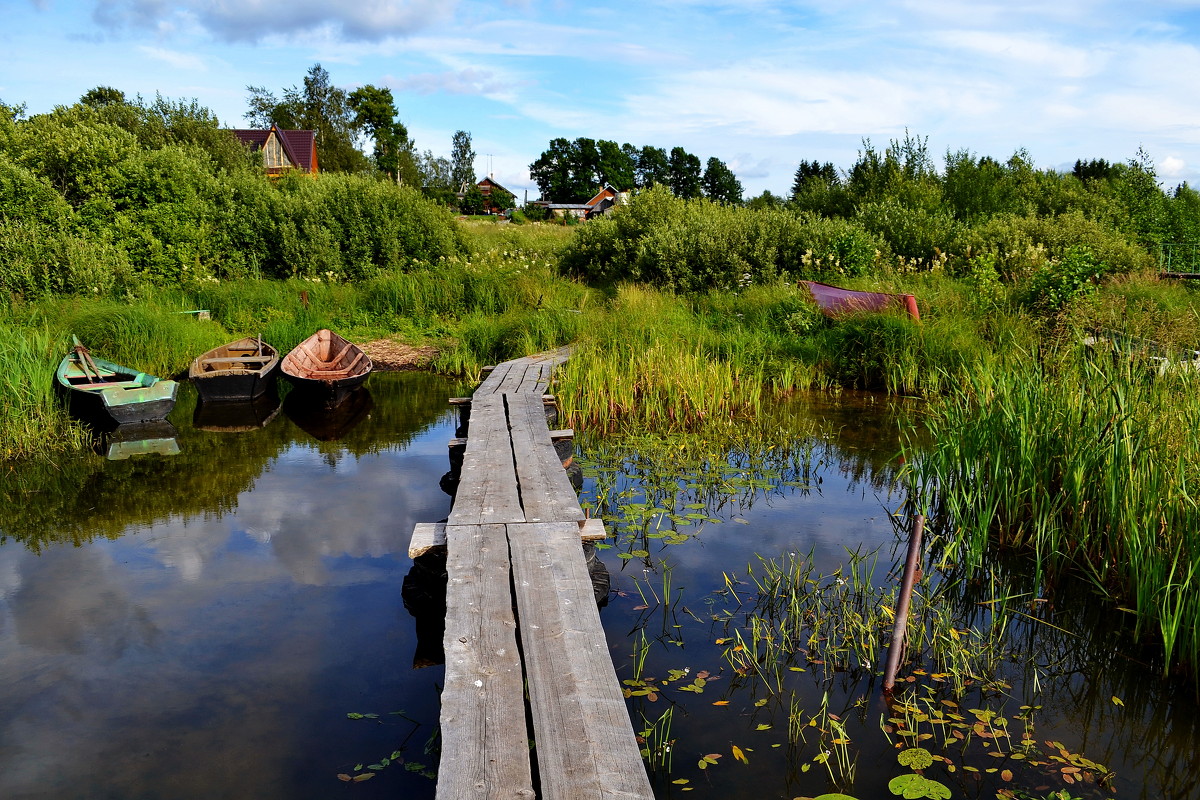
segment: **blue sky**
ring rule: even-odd
[[[716,155],[734,170],[750,194],[788,192],[799,160],[830,161],[843,170],[852,165],[865,137],[880,147],[908,132],[927,139],[934,157],[962,148],[1002,160],[1023,147],[1037,166],[1068,169],[1077,158],[1131,159],[1141,146],[1151,156],[1164,187],[1200,182],[1200,0],[1131,3],[1100,0],[973,2],[966,0],[791,2],[768,0],[648,0],[593,3],[546,0],[347,0],[344,4],[311,0],[0,0],[0,100],[38,113],[74,101],[95,85],[111,85],[131,95],[195,98],[231,127],[243,127],[247,84],[275,90],[301,83],[309,66],[320,61],[335,84],[350,89],[366,84],[390,87],[417,148],[448,156],[454,130],[471,131],[480,177],[489,172],[518,195],[538,196],[527,169],[554,137],[586,137],[670,148],[679,145],[703,159]]]

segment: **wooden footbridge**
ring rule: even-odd
[[[441,699],[441,757],[436,797],[442,800],[469,798],[544,798],[550,800],[653,797],[601,624],[580,539],[604,537],[601,522],[586,519],[555,447],[547,421],[551,370],[568,358],[564,350],[496,365],[470,398],[461,400],[466,437],[457,491],[447,523],[417,525],[409,552],[415,556],[432,546],[446,545],[445,683]]]

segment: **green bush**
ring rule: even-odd
[[[869,270],[887,248],[882,241],[851,221],[823,219],[811,214],[782,209],[733,207],[704,200],[680,200],[664,187],[655,186],[638,194],[632,201],[605,218],[586,223],[562,253],[562,266],[569,273],[603,285],[623,281],[642,281],[658,287],[687,292],[744,288],[753,284],[771,283],[781,275],[808,277],[824,274],[860,275]]]
[[[132,285],[134,272],[124,248],[116,245],[106,236],[79,234],[70,228],[23,220],[0,220],[0,292],[22,296],[29,299],[58,295],[99,295],[106,296],[118,294]]]
[[[1006,281],[1022,281],[1045,267],[1050,261],[1063,258],[1072,247],[1086,248],[1101,266],[1103,274],[1126,273],[1151,266],[1152,260],[1148,253],[1117,231],[1076,212],[1072,212],[1054,217],[1000,215],[962,232],[951,245],[952,263],[956,272],[961,272],[975,256],[986,253],[995,257],[995,268]]]

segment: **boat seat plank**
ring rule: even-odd
[[[145,385],[135,380],[130,380],[126,381],[110,381],[106,382],[76,385],[72,388],[86,391],[96,391],[115,388],[126,389],[147,388]]]
[[[234,356],[207,358],[202,360],[202,363],[229,363],[266,362],[272,359],[270,356],[263,355],[261,356]]]
[[[513,612],[508,542],[504,525],[456,526],[447,526],[447,608],[444,638],[445,676],[441,700],[442,761],[438,773],[436,797],[442,800],[469,798],[534,798],[528,734],[524,705],[523,672],[516,637],[516,623]]]
[[[507,525],[518,618],[520,625],[541,794],[547,800],[574,798],[650,798],[654,797],[640,755],[634,732],[606,642],[578,534],[577,524],[558,522]]]

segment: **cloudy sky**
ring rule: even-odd
[[[0,101],[26,104],[32,114],[75,101],[92,86],[110,85],[132,95],[196,98],[232,127],[242,127],[248,84],[275,90],[299,84],[310,65],[320,61],[338,86],[387,85],[419,149],[448,156],[454,130],[471,131],[480,177],[489,171],[518,195],[538,196],[527,169],[554,137],[586,137],[668,148],[679,145],[703,159],[714,155],[730,165],[750,194],[788,192],[798,161],[815,159],[848,169],[866,137],[880,147],[908,132],[925,138],[936,157],[958,148],[1003,159],[1023,147],[1039,167],[1069,168],[1077,157],[1126,161],[1145,148],[1165,186],[1200,182],[1200,0],[1059,0],[1055,2],[939,0],[784,2],[777,0],[649,0],[591,3],[557,0],[135,0],[0,0]]]

